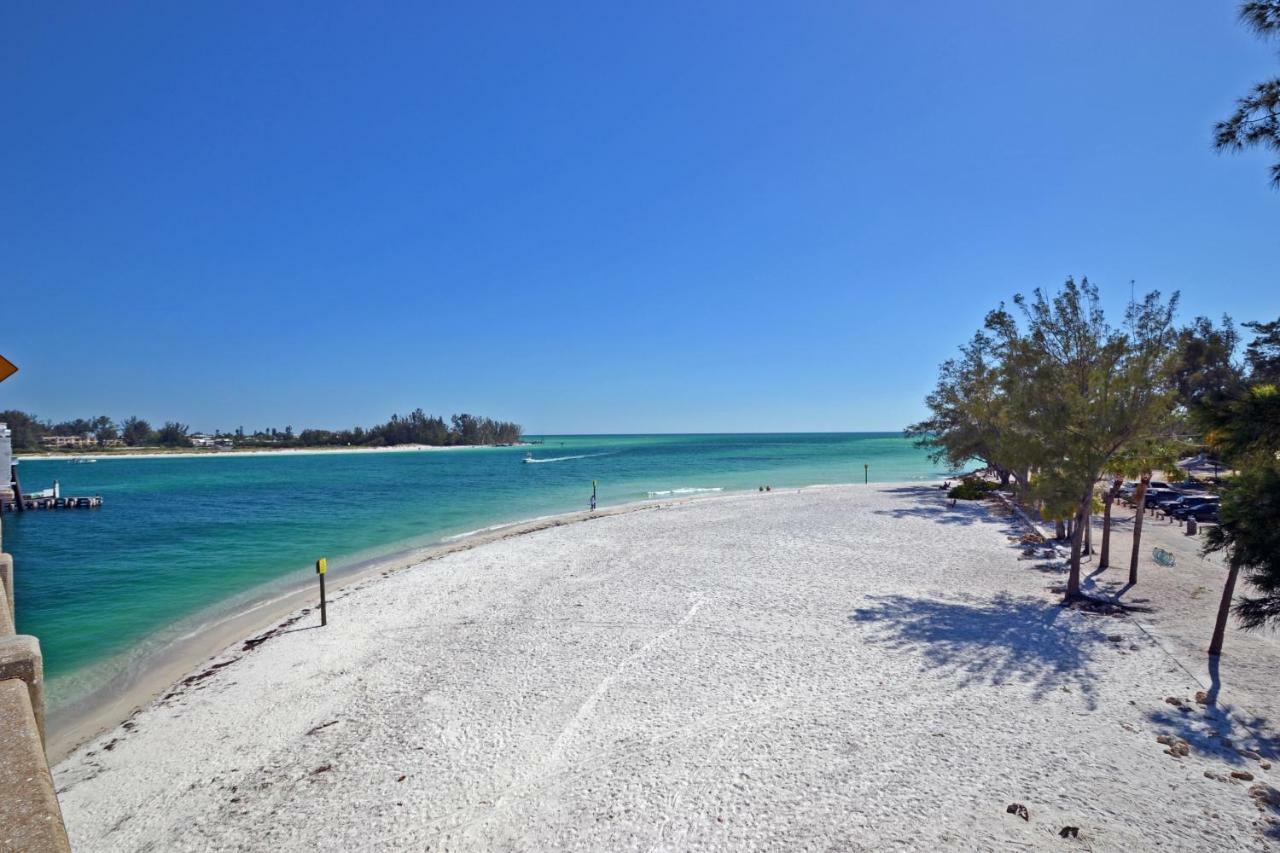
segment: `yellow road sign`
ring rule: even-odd
[[[327,561],[325,558],[321,558],[316,561],[316,569],[317,573],[322,575],[326,573],[327,569]]]
[[[0,383],[18,371],[17,367],[2,356],[0,356]]]

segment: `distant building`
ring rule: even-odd
[[[60,449],[65,448],[78,448],[95,447],[99,444],[96,437],[92,432],[77,436],[69,436],[47,435],[39,437],[41,444],[47,447]]]
[[[193,447],[215,447],[215,437],[201,433],[195,433],[188,436]]]
[[[106,439],[101,442],[101,447],[122,447],[126,445],[123,439],[116,438],[114,439]]]

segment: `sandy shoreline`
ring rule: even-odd
[[[1270,850],[1276,829],[1249,790],[1269,782],[1270,771],[1241,748],[1273,755],[1277,744],[1190,699],[1204,687],[1160,632],[1175,625],[1080,613],[1057,605],[1058,569],[1022,559],[1010,520],[978,504],[949,505],[928,486],[883,484],[732,495],[610,513],[584,524],[557,523],[454,550],[414,569],[354,581],[334,597],[328,629],[314,630],[300,613],[209,660],[164,697],[75,752],[54,770],[64,814],[77,849],[454,849],[1019,849],[1083,845],[1088,849]],[[1193,740],[1188,756],[1171,756],[1156,737]],[[1005,812],[1010,802],[1027,805],[1029,820]],[[1058,838],[1071,825],[1080,839]]]
[[[93,452],[45,454],[15,454],[18,461],[50,461],[84,459],[105,460],[120,459],[199,458],[218,458],[274,455],[283,456],[370,453],[434,452],[441,451],[500,449],[498,445],[459,445],[443,446],[421,445],[397,445],[386,447],[326,447],[304,448],[268,448],[222,451],[194,449],[180,449],[165,451],[153,451],[101,450]],[[524,447],[535,445],[521,443],[509,447]]]
[[[126,686],[111,684],[92,692],[69,706],[49,712],[47,753],[51,762],[61,761],[82,744],[117,726],[223,650],[273,626],[297,611],[314,605],[317,594],[314,584],[308,583],[297,588],[274,588],[263,598],[253,598],[246,606],[220,614],[180,638],[158,655],[148,658],[144,670],[130,674]],[[349,586],[394,572],[412,568],[448,554],[543,529],[600,517],[697,500],[713,499],[705,495],[633,502],[600,508],[594,513],[582,511],[549,515],[495,525],[449,537],[438,543],[363,562],[356,567],[330,576],[328,586],[330,597]]]

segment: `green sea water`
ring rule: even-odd
[[[898,433],[841,434],[548,436],[535,446],[412,452],[137,459],[104,457],[94,465],[29,460],[19,465],[25,487],[39,490],[59,480],[64,494],[103,496],[102,509],[5,514],[4,549],[15,556],[18,630],[39,636],[44,651],[49,702],[55,710],[125,677],[186,632],[195,631],[215,613],[241,608],[281,590],[312,582],[312,561],[326,555],[332,576],[366,561],[435,543],[496,524],[586,508],[595,479],[601,506],[651,498],[710,495],[720,491],[835,483],[930,479],[944,474]]]

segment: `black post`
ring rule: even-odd
[[[327,560],[321,557],[316,563],[316,570],[319,577],[320,595],[321,627],[327,625],[326,595],[325,592],[325,576],[327,569]]]
[[[869,484],[869,464],[864,463],[864,484]]]

